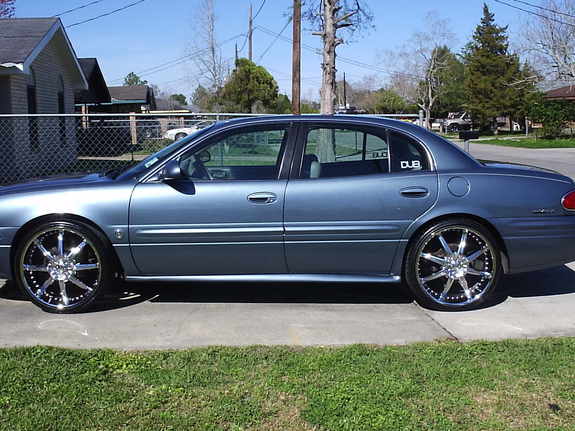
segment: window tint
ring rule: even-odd
[[[403,134],[395,132],[390,132],[389,134],[392,147],[392,155],[391,162],[393,172],[399,172],[419,170],[430,170],[428,159],[424,150],[421,145],[411,138]]]
[[[230,135],[222,139],[216,141],[200,150],[194,150],[189,154],[182,157],[180,163],[182,170],[186,176],[193,179],[216,180],[261,180],[277,178],[279,170],[281,149],[287,137],[286,128],[268,130],[246,131]]]
[[[359,130],[338,128],[316,128],[308,131],[306,145],[301,174],[302,178],[325,178],[375,174],[389,172],[388,144],[382,137]]]

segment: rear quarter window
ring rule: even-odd
[[[412,138],[402,133],[391,131],[389,133],[389,137],[391,148],[391,167],[393,172],[424,171],[430,170],[429,160],[425,151],[421,144]]]

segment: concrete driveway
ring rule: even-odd
[[[506,277],[503,282],[500,297],[495,303],[481,310],[455,313],[435,312],[421,308],[397,285],[258,285],[203,285],[119,286],[126,288],[104,298],[93,312],[79,315],[61,316],[44,313],[23,299],[10,283],[0,290],[0,313],[1,317],[0,346],[45,345],[84,348],[101,347],[123,349],[174,349],[210,345],[250,345],[255,344],[278,345],[338,345],[358,343],[397,344],[444,339],[461,340],[519,338],[547,336],[575,336],[575,263],[560,268]]]
[[[22,298],[10,282],[0,289],[0,346],[45,345],[84,348],[102,347],[124,349],[174,349],[208,345],[277,345],[339,345],[356,343],[397,344],[444,339],[468,340],[483,339],[525,338],[545,336],[575,336],[575,263],[554,269],[505,277],[498,300],[484,309],[468,312],[449,313],[429,311],[418,306],[398,285],[239,285],[118,285],[116,292],[103,298],[92,313],[69,316],[51,315],[43,312]],[[470,151],[478,158],[533,164],[557,170],[575,178],[575,150],[531,150],[473,144]]]

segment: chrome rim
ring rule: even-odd
[[[73,307],[78,304],[85,301],[94,295],[101,280],[101,259],[94,245],[82,233],[70,228],[53,228],[42,231],[30,239],[26,245],[20,261],[20,275],[25,287],[38,301],[46,306],[60,310]]]
[[[465,226],[455,226],[441,229],[430,234],[419,249],[416,272],[417,279],[420,286],[432,300],[442,305],[455,306],[463,306],[478,301],[491,286],[495,277],[497,268],[496,261],[496,255],[492,246],[482,234]]]

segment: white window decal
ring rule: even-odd
[[[412,160],[414,161],[401,161],[401,169],[421,169],[421,162],[416,160]]]

